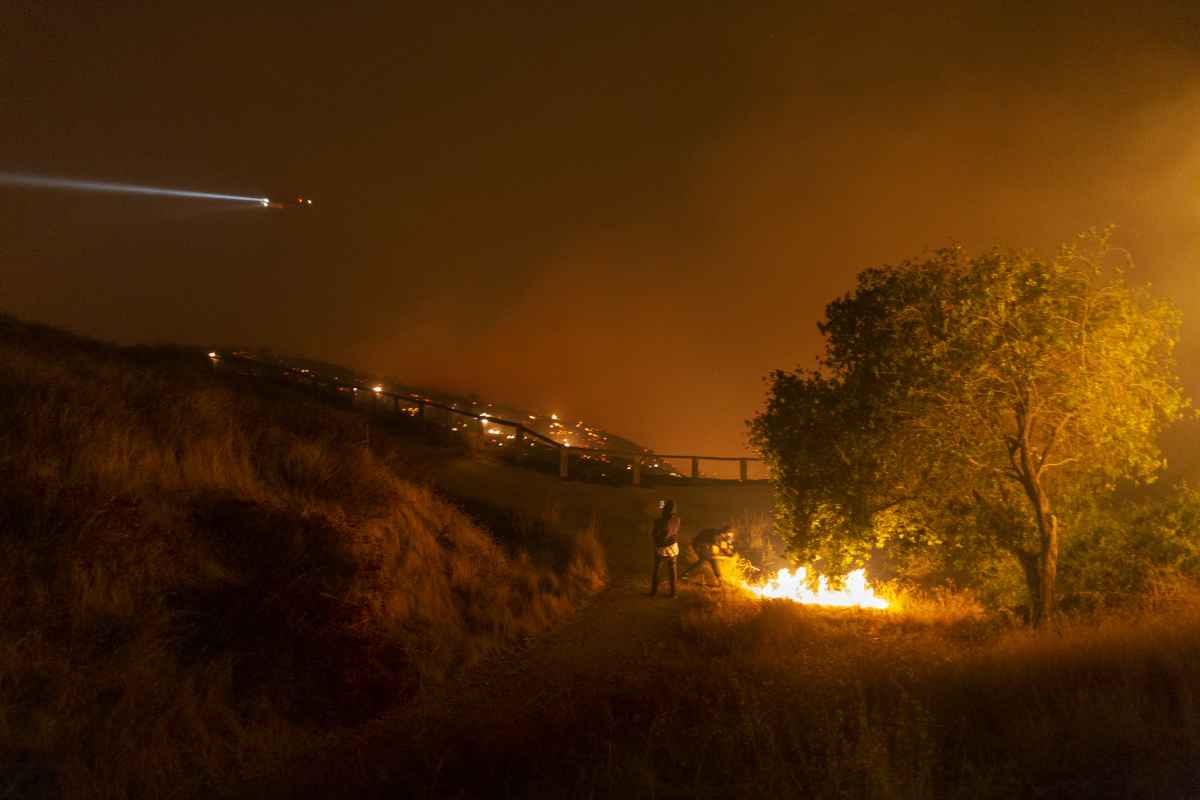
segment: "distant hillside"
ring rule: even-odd
[[[603,552],[588,531],[563,531],[546,520],[500,517],[490,531],[362,446],[360,416],[308,399],[294,389],[222,375],[186,351],[170,348],[117,348],[0,315],[0,672],[0,797],[164,797],[201,784],[215,786],[253,762],[294,751],[330,729],[379,714],[423,685],[443,680],[509,640],[539,631],[600,585],[604,575]]]
[[[235,349],[227,351],[242,358],[292,370],[308,370],[323,379],[370,385],[381,385],[385,390],[423,396],[445,404],[476,412],[488,411],[491,415],[520,421],[529,427],[559,442],[580,448],[607,449],[632,453],[653,452],[641,444],[584,421],[560,416],[553,411],[529,408],[494,398],[485,398],[473,393],[465,394],[411,384],[394,377],[383,377],[355,370],[339,365],[301,357],[279,355],[269,351],[251,348]]]
[[[348,408],[355,407],[373,417],[389,408],[388,395],[419,398],[427,402],[425,419],[451,436],[442,443],[482,449],[534,468],[557,472],[559,468],[558,445],[571,448],[570,478],[612,485],[632,484],[634,456],[644,456],[639,471],[641,484],[677,484],[691,480],[686,467],[663,458],[652,458],[654,451],[584,421],[562,418],[555,412],[536,412],[514,405],[486,400],[474,395],[463,395],[404,384],[392,379],[383,379],[336,365],[302,358],[279,356],[268,351],[225,349],[207,353],[214,367],[224,373],[251,375],[313,389]],[[515,443],[517,430],[505,428],[505,420],[521,426],[535,435]],[[495,425],[485,424],[488,417],[497,421]],[[368,388],[383,392],[377,398]],[[700,478],[713,477],[702,471]]]

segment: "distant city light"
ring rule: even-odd
[[[218,354],[214,351],[208,353],[209,358],[217,358]]]
[[[383,387],[381,385],[377,385],[372,388],[373,392],[377,393],[377,394],[382,392],[383,391]]]

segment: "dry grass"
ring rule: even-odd
[[[545,520],[509,519],[497,538],[430,489],[404,479],[361,445],[361,419],[299,399],[287,390],[230,385],[199,361],[168,350],[124,351],[0,317],[0,730],[0,797],[155,797],[180,793],[199,783],[216,787],[248,764],[298,751],[329,729],[375,716],[429,683],[441,682],[513,638],[539,631],[602,583],[605,562],[593,532],[569,536]]]
[[[542,630],[598,585],[605,567],[598,536],[627,576],[647,574],[647,527],[659,492],[579,484],[468,459],[435,467],[457,504],[402,476],[432,473],[437,456],[404,457],[402,438],[372,437],[375,453],[362,446],[362,418],[309,403],[281,389],[231,385],[165,351],[126,352],[0,319],[0,797],[156,797],[225,789],[252,764],[289,764],[298,752],[320,753],[331,731],[374,717],[511,641]],[[600,638],[566,669],[539,671],[517,696],[487,686],[471,690],[472,705],[380,746],[392,774],[371,787],[395,796],[952,798],[1200,796],[1200,600],[1175,586],[1151,611],[1071,624],[1041,636],[980,615],[968,596],[907,597],[901,613],[820,610],[726,593],[686,592],[672,604],[639,596],[640,585],[605,594],[617,618],[580,615],[583,636]],[[667,493],[681,501],[688,536],[733,517],[748,550],[776,548],[765,532],[769,496],[756,487],[684,488]],[[423,696],[461,696],[458,682]],[[652,643],[632,629],[653,618]]]
[[[438,775],[410,774],[386,787],[401,797],[491,797],[502,786],[507,796],[661,798],[774,797],[860,798],[1191,797],[1200,795],[1200,720],[1196,700],[1200,684],[1200,607],[1182,604],[1170,612],[1066,626],[1060,634],[1035,634],[1023,629],[999,630],[987,620],[952,613],[948,617],[808,608],[783,601],[756,602],[731,592],[690,598],[671,641],[639,662],[613,664],[611,672],[530,698],[538,714],[496,711],[484,731],[460,730],[450,751],[437,752]]]

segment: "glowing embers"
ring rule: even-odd
[[[846,576],[841,589],[830,589],[826,575],[818,576],[816,590],[810,586],[806,568],[798,567],[795,571],[783,569],[765,583],[757,584],[743,583],[744,588],[758,597],[774,599],[786,599],[803,604],[880,609],[887,609],[888,602],[877,595],[867,582],[864,569],[855,570]]]

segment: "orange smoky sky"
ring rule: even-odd
[[[317,200],[312,214],[272,213],[182,201],[0,188],[0,308],[115,341],[257,344],[355,366],[417,384],[455,388],[581,417],[660,449],[737,455],[745,446],[744,422],[759,407],[770,370],[811,364],[822,346],[816,327],[827,301],[850,289],[857,271],[958,241],[972,251],[997,243],[1048,251],[1081,230],[1113,223],[1144,277],[1182,306],[1186,321],[1180,361],[1190,391],[1200,390],[1200,295],[1196,266],[1200,219],[1200,24],[1191,4],[966,4],[958,10],[805,4],[390,4],[368,15],[325,4],[288,3],[277,13],[244,7],[16,2],[0,14],[0,170],[257,195],[304,194]]]

